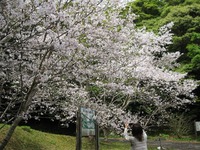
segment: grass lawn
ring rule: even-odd
[[[53,134],[42,132],[35,130],[34,130],[29,127],[25,126],[20,126],[22,127],[17,127],[17,128],[14,133],[14,134],[11,139],[5,150],[73,150],[75,146],[75,137],[60,135]],[[3,136],[8,128],[8,126],[7,126],[0,130],[0,141],[2,141]]]
[[[9,142],[9,143],[5,149],[6,150],[75,150],[76,144],[76,137],[72,136],[53,134],[39,131],[29,128],[31,127],[25,126],[20,126],[15,130],[14,134]],[[108,142],[101,140],[100,143],[100,150],[126,150],[130,149],[130,145],[129,143],[117,142]],[[82,138],[82,149],[85,150],[94,150],[94,147],[91,141],[87,138]],[[7,130],[10,126],[5,126],[4,128],[0,130],[0,140],[1,142]],[[156,147],[148,147],[149,150],[156,150]],[[0,124],[1,128],[2,124]]]
[[[53,134],[39,131],[29,128],[31,127],[25,126],[19,126],[15,131],[5,150],[75,150],[76,142],[76,137],[70,136]],[[101,141],[100,144],[100,150],[128,150],[131,146],[127,143],[115,142],[111,142]],[[93,144],[92,144],[88,138],[82,138],[82,144],[83,150],[94,150]],[[0,130],[0,140],[1,142],[9,126],[5,126],[4,128]],[[2,124],[0,124],[1,128]]]

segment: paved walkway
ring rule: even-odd
[[[161,141],[148,141],[148,145],[155,146],[157,147],[161,145],[165,150],[166,148],[166,150],[170,148],[170,149],[177,150],[200,150],[200,143],[198,142],[199,143],[191,142],[176,142],[168,141],[162,140],[164,141],[159,142]]]
[[[148,140],[148,145],[151,146],[159,147],[161,145],[164,149],[165,150],[171,149],[176,150],[200,150],[200,142],[176,142],[172,141],[160,140],[162,141],[156,140]],[[119,142],[129,142],[123,139],[108,139],[108,141]],[[102,138],[101,140],[103,140]]]

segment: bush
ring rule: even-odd
[[[169,126],[172,133],[174,133],[178,138],[182,138],[184,135],[188,135],[192,130],[193,124],[192,118],[190,118],[183,113],[181,114],[176,113],[178,114],[172,114],[168,121],[169,122]]]

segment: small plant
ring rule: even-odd
[[[169,139],[169,135],[167,134],[159,134],[159,137],[163,139]]]
[[[193,118],[190,118],[183,113],[181,114],[172,114],[168,121],[169,121],[169,125],[170,129],[178,138],[182,138],[184,135],[188,135],[191,132],[192,128],[191,121],[192,123],[191,119]]]

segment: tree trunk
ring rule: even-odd
[[[19,108],[19,115],[17,115],[17,116],[13,122],[6,135],[2,142],[0,144],[0,150],[3,150],[8,143],[14,132],[14,131],[18,125],[23,119],[23,114],[25,114],[25,113],[28,109],[29,105],[31,104],[32,98],[35,94],[37,90],[36,87],[37,83],[36,80],[37,82],[37,77],[35,77],[33,82],[25,98],[25,103],[22,104],[21,108]]]
[[[10,139],[11,138],[13,133],[14,133],[14,131],[20,122],[21,120],[22,122],[22,117],[20,116],[18,116],[13,122],[6,135],[2,142],[0,144],[0,150],[3,150],[8,143]]]

